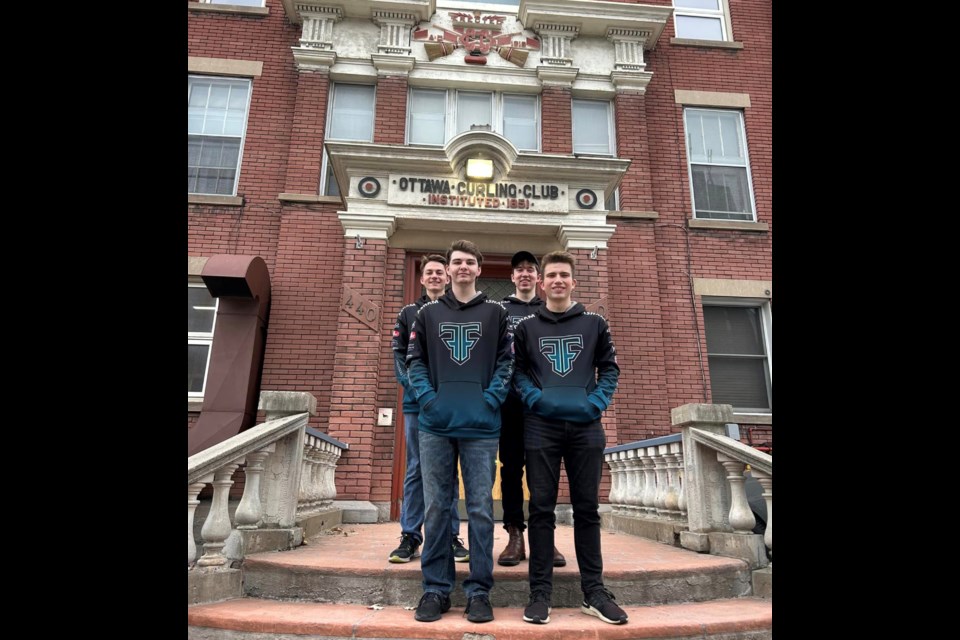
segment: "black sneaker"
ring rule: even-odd
[[[524,609],[523,618],[524,621],[536,624],[547,624],[550,620],[549,615],[552,609],[550,599],[550,595],[542,591],[536,591],[531,594],[528,606]]]
[[[493,611],[487,594],[480,594],[469,598],[465,612],[469,621],[479,623],[492,621],[494,618]]]
[[[394,563],[406,563],[411,561],[412,559],[420,556],[419,548],[421,543],[409,534],[402,534],[400,544],[397,549],[391,552],[389,558],[389,562]]]
[[[598,617],[603,621],[612,624],[625,624],[628,618],[627,614],[614,602],[614,596],[608,589],[603,588],[587,594],[580,610],[585,614]]]
[[[426,592],[422,595],[415,612],[415,619],[418,621],[429,622],[439,620],[442,614],[449,610],[451,605],[450,598],[434,592]]]
[[[452,545],[455,562],[469,562],[469,551],[464,546],[462,539],[458,538],[454,538],[454,541]]]

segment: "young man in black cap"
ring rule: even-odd
[[[506,546],[498,558],[498,564],[504,566],[515,566],[527,558],[523,535],[526,527],[524,523],[522,480],[525,461],[523,434],[523,407],[517,394],[512,390],[501,409],[501,432],[499,446],[500,471],[504,529],[508,532],[509,538]],[[539,263],[534,255],[527,251],[519,251],[512,256],[511,263],[512,268],[511,279],[515,286],[515,294],[504,298],[501,302],[508,313],[509,331],[512,338],[513,331],[520,319],[535,312],[544,303],[536,294],[537,286],[541,280]],[[565,566],[566,560],[559,550],[554,548],[553,567]]]
[[[606,439],[600,419],[612,400],[620,374],[609,326],[603,317],[585,310],[584,305],[573,301],[575,259],[570,253],[559,251],[546,254],[542,260],[544,306],[518,323],[514,332],[515,373],[514,385],[525,408],[524,434],[527,476],[530,493],[529,525],[530,557],[529,567],[530,601],[523,614],[524,621],[542,625],[550,620],[553,574],[551,558],[561,459],[566,467],[573,511],[575,548],[584,598],[581,611],[611,624],[626,624],[628,615],[614,602],[614,595],[603,586],[599,505],[599,487]]]

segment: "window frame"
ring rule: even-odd
[[[612,100],[608,100],[585,98],[578,98],[574,97],[571,101],[571,143],[574,155],[580,156],[601,157],[616,157],[616,136],[614,104]],[[578,151],[576,144],[576,132],[577,128],[576,119],[576,104],[586,102],[593,102],[605,104],[607,108],[608,142],[608,153],[599,153]]]
[[[203,383],[200,392],[188,390],[188,402],[202,401],[204,397],[206,385],[208,378],[213,342],[215,337],[217,320],[219,308],[219,298],[211,296],[214,300],[213,317],[213,323],[210,332],[192,332],[188,330],[188,346],[193,345],[208,345],[206,363],[204,368]],[[208,291],[206,286],[200,278],[192,277],[188,277],[188,290],[191,288],[200,288]]]
[[[329,141],[373,142],[376,124],[376,111],[377,85],[351,82],[333,82],[328,93],[328,103],[324,133],[324,142]],[[339,86],[369,87],[373,90],[371,105],[370,135],[368,140],[363,140],[351,138],[332,138],[330,132],[333,121],[335,93]],[[321,181],[319,187],[319,195],[323,196],[344,197],[344,194],[338,193],[334,194],[328,193],[331,185],[336,183],[335,178],[331,184],[332,175],[328,156],[325,147],[322,152],[321,175]]]
[[[756,203],[748,145],[747,140],[744,113],[742,109],[732,109],[683,105],[682,115],[686,158],[693,219],[702,220],[713,220],[731,222],[758,222]],[[736,217],[722,217],[698,215],[693,170],[694,165],[743,168],[746,172],[747,194],[751,210],[750,218]],[[744,160],[743,165],[738,165],[726,163],[706,163],[693,161],[690,145],[690,133],[687,119],[687,115],[692,112],[709,112],[729,114],[736,114],[738,119],[738,141],[742,148]],[[725,212],[729,215],[743,215],[748,212]],[[704,212],[710,212],[704,208]]]
[[[687,40],[699,40],[709,42],[733,42],[731,19],[728,0],[717,0],[719,9],[706,9],[683,7],[677,7],[675,0],[672,0],[673,10],[674,33],[676,38]],[[691,38],[680,34],[677,17],[687,17],[714,18],[719,20],[721,28],[721,39],[703,38]]]
[[[491,127],[492,131],[506,138],[504,118],[505,113],[504,102],[505,97],[535,98],[533,124],[536,135],[536,148],[523,148],[517,147],[518,151],[528,153],[540,153],[542,148],[542,119],[540,95],[528,93],[464,89],[421,87],[411,87],[407,93],[407,114],[405,132],[405,144],[410,146],[439,147],[444,145],[455,136],[463,132],[457,133],[457,119],[460,94],[485,94],[491,97]],[[445,93],[444,126],[444,141],[440,144],[411,141],[414,96],[416,92]]]
[[[188,190],[187,195],[210,196],[236,196],[237,194],[250,118],[250,111],[252,103],[253,83],[253,78],[231,76],[209,75],[197,73],[188,73],[188,118],[189,116],[189,103],[191,92],[191,86],[194,80],[213,82],[218,81],[231,84],[247,83],[247,98],[244,110],[243,129],[239,137],[240,141],[232,191],[230,194],[211,193]],[[190,134],[188,126],[188,141],[191,136],[217,138],[235,138],[236,136],[221,136],[206,134]]]
[[[773,384],[772,318],[772,304],[769,299],[749,297],[705,296],[701,300],[702,312],[707,307],[728,307],[755,308],[759,310],[760,318],[761,341],[764,351],[763,356],[766,390],[770,406],[766,410],[754,407],[744,408],[732,407],[736,415],[770,416],[772,420]],[[709,376],[709,361],[711,354],[707,338],[705,313],[704,318],[704,342],[706,346],[707,367]],[[713,391],[711,380],[711,399],[715,402],[712,397]],[[760,359],[760,356],[750,356],[755,359]]]

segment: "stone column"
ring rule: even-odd
[[[710,531],[727,530],[730,499],[730,493],[724,468],[717,460],[716,452],[712,449],[695,443],[689,436],[691,427],[718,434],[725,435],[725,425],[733,421],[732,405],[696,404],[687,404],[671,410],[672,425],[681,427],[684,457],[684,478],[686,484],[689,534],[705,534]]]

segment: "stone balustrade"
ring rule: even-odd
[[[603,454],[611,472],[610,511],[604,524],[608,527],[696,550],[746,559],[754,568],[766,566],[772,556],[772,456],[740,442],[734,437],[738,432],[730,405],[689,404],[672,410],[673,425],[682,428],[680,433],[607,448]],[[748,471],[762,486],[767,518],[763,537],[752,532],[757,522],[747,500],[745,478]]]
[[[308,393],[266,391],[261,393],[260,408],[266,412],[266,421],[188,458],[188,566],[215,569],[229,568],[231,561],[242,560],[246,546],[240,533],[253,534],[267,530],[296,530],[293,534],[280,536],[281,546],[295,546],[302,541],[302,531],[296,525],[309,517],[330,508],[336,495],[335,474],[337,462],[347,445],[307,426],[310,414],[316,414],[316,399]],[[194,517],[199,504],[198,495],[208,483],[214,488],[209,512],[200,531],[204,553],[197,559],[197,542],[194,536]],[[244,491],[231,524],[228,506],[228,499],[234,473],[242,467],[245,473]]]

